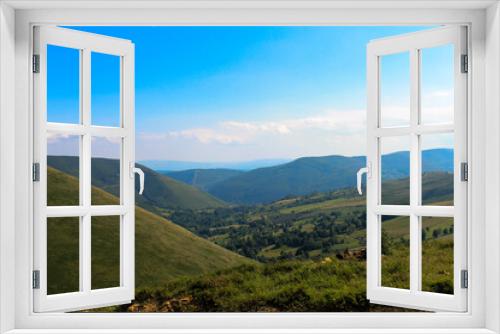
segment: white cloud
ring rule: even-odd
[[[136,140],[136,156],[138,160],[153,159],[161,159],[195,161],[238,161],[260,159],[289,158],[339,154],[348,156],[365,154],[366,138],[366,110],[329,110],[324,112],[305,117],[287,118],[279,120],[254,121],[226,120],[210,126],[187,128],[169,132],[158,133],[138,133]],[[76,154],[78,150],[78,136],[51,135],[48,140],[50,154]],[[409,125],[408,108],[393,106],[383,109],[384,125]],[[119,147],[117,140],[101,140],[92,142],[93,155],[116,158]],[[438,123],[450,117],[450,104],[443,106],[425,106],[424,120],[428,123]],[[406,149],[402,142],[399,140],[385,147],[390,151]],[[440,138],[434,146],[442,146],[444,141]]]
[[[230,144],[235,143],[242,142],[242,138],[236,135],[233,135],[208,128],[194,128],[180,131],[170,132],[168,135],[174,138],[180,137],[190,139],[194,139],[204,144],[212,143],[213,142],[221,144]]]
[[[314,129],[319,130],[329,130],[341,134],[350,134],[359,133],[365,131],[365,110],[353,110],[351,111],[331,111],[312,117],[287,119],[279,121],[244,122],[240,121],[224,121],[211,128],[195,128],[161,134],[147,133],[141,135],[143,139],[153,140],[158,139],[178,138],[193,139],[205,144],[213,143],[226,144],[242,144],[251,142],[260,136],[265,135],[291,136],[301,131]]]
[[[365,144],[366,114],[365,110],[334,110],[307,117],[267,121],[243,121],[229,120],[218,123],[210,127],[189,128],[177,131],[161,133],[142,133],[138,135],[136,153],[139,159],[167,159],[201,161],[218,161],[245,160],[275,158],[286,158],[310,155],[345,154],[346,155],[363,154]]]

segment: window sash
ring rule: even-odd
[[[466,53],[466,27],[451,26],[371,41],[367,48],[367,74],[368,96],[367,135],[367,163],[371,168],[367,182],[367,297],[372,302],[388,305],[438,311],[456,311],[465,312],[467,308],[467,290],[461,288],[461,270],[467,270],[467,183],[460,180],[460,164],[467,161],[467,76],[461,73],[461,55]],[[454,44],[454,123],[446,125],[419,125],[420,106],[420,50],[449,44]],[[422,216],[454,217],[454,295],[448,295],[421,291],[422,270],[421,220]],[[421,186],[421,150],[420,135],[430,133],[454,133],[454,207],[424,206],[420,204]],[[410,124],[406,127],[382,128],[380,120],[380,60],[382,56],[409,51],[410,69]],[[406,290],[381,286],[381,249],[382,215],[397,215],[408,216],[410,220],[410,289]],[[381,139],[392,135],[399,136],[410,135],[410,205],[381,205]]]
[[[134,223],[135,206],[133,174],[128,170],[133,166],[135,141],[133,93],[134,88],[133,77],[134,52],[133,45],[130,41],[118,39],[56,27],[43,26],[35,28],[34,51],[40,58],[40,72],[34,75],[34,161],[40,163],[40,181],[34,183],[34,249],[33,270],[40,270],[40,288],[33,290],[34,312],[61,311],[70,311],[131,302],[134,297]],[[47,45],[54,45],[79,50],[80,56],[80,103],[80,124],[47,123]],[[79,217],[79,291],[75,292],[47,295],[47,219],[51,217]],[[47,133],[79,136],[80,154],[79,182],[80,186],[80,206],[47,206]],[[91,217],[107,215],[120,215],[120,285],[116,287],[96,290],[91,290]],[[120,127],[95,126],[91,124],[91,52],[99,52],[120,57]],[[91,141],[93,136],[121,138],[120,153],[120,205],[91,205]]]

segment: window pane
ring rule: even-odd
[[[92,125],[120,127],[120,57],[118,56],[104,54],[100,53],[92,52],[91,57],[91,70],[92,80],[91,91]]]
[[[454,117],[454,49],[452,44],[438,47],[425,49],[420,50],[421,62],[421,124],[442,123],[453,123]]]
[[[120,168],[121,146],[121,138],[93,137],[91,145],[92,155],[91,171],[92,179],[92,195],[91,205],[103,205],[120,204]]]
[[[454,142],[454,138],[453,134],[434,134],[430,135],[421,135],[422,159],[422,205],[439,205],[452,206],[454,203],[454,153],[453,148]]]
[[[80,136],[49,134],[47,141],[47,206],[76,206],[80,204],[79,194],[80,194],[79,178],[80,162]]]
[[[381,216],[382,227],[381,236],[381,248],[382,286],[405,289],[410,289],[409,269],[410,257],[409,239],[410,233],[410,221],[408,216]]]
[[[454,263],[453,259],[454,253],[454,242],[453,238],[454,228],[453,218],[445,217],[422,217],[422,290],[425,291],[449,294],[453,294],[454,280]]]
[[[381,204],[386,205],[409,205],[410,201],[410,182],[409,178],[410,162],[410,154],[409,150],[410,144],[409,136],[399,136],[397,137],[384,137],[380,139],[380,143],[382,156],[381,161]]]
[[[380,113],[381,127],[409,126],[410,122],[410,78],[409,51],[403,53],[381,56],[380,61]]]
[[[91,280],[92,289],[97,289],[115,287],[120,286],[120,216],[100,216],[98,217],[92,217],[91,227],[92,245],[91,251],[92,257],[92,276]]]
[[[51,45],[47,45],[47,122],[69,123],[80,124],[80,50]]]
[[[80,217],[65,217],[63,218],[47,218],[47,294],[55,294],[79,291],[79,233]]]

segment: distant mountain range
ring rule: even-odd
[[[198,169],[174,172],[160,172],[170,177],[199,188],[226,202],[241,204],[254,204],[271,202],[287,196],[303,195],[314,192],[332,191],[341,188],[356,186],[356,171],[367,163],[365,156],[351,157],[334,155],[320,157],[306,157],[297,159],[290,162],[270,167],[259,168],[245,172],[227,169]],[[382,175],[384,180],[404,178],[409,176],[409,152],[396,152],[382,157]],[[453,149],[434,149],[422,151],[422,168],[424,172],[434,171],[451,172],[453,168]]]
[[[218,183],[230,178],[246,173],[240,170],[218,168],[220,169],[192,169],[181,171],[158,171],[162,174],[177,180],[196,187],[202,190],[207,191]]]
[[[200,209],[226,206],[227,203],[248,205],[271,202],[289,196],[298,196],[316,192],[330,191],[356,186],[356,171],[366,164],[364,156],[352,157],[334,155],[319,157],[305,157],[271,167],[264,167],[246,171],[222,168],[200,169],[192,169],[181,171],[155,171],[145,166],[139,166],[145,171],[145,193],[141,196],[136,196],[136,203],[142,207],[157,213],[166,210],[179,208],[186,209]],[[115,195],[119,194],[118,181],[118,161],[112,159],[92,158],[92,184]],[[382,157],[382,173],[384,181],[409,177],[409,152],[396,152]],[[453,149],[435,149],[422,151],[424,172],[434,171],[451,172],[453,168]],[[48,165],[70,175],[77,176],[79,163],[77,157],[59,156],[48,156]]]
[[[139,161],[141,164],[157,171],[181,171],[193,169],[230,169],[246,171],[258,168],[267,167],[278,165],[291,161],[293,159],[264,159],[260,160],[256,160],[235,162],[194,162],[170,160],[147,160]]]

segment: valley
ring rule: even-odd
[[[306,194],[289,194],[272,201],[241,204],[236,201],[221,200],[208,191],[213,187],[258,171],[207,170],[160,173],[141,165],[146,175],[145,195],[136,197],[136,299],[130,304],[97,310],[109,312],[268,312],[405,311],[401,309],[370,304],[366,297],[366,201],[352,186],[314,189]],[[448,218],[427,217],[423,222],[422,236],[424,256],[422,285],[425,291],[452,293],[453,253],[453,220]],[[78,289],[78,241],[74,236],[77,232],[58,218],[48,223],[49,289],[51,293],[74,291]],[[406,217],[383,216],[382,281],[384,285],[405,288],[409,283],[409,225]],[[104,224],[96,224],[92,231],[93,245],[102,252],[96,251],[92,286],[96,288],[116,286],[119,267],[116,243],[118,230],[111,228],[111,218],[103,217]],[[74,157],[49,157],[48,186],[48,201],[50,205],[69,205],[78,201],[78,160]],[[423,204],[450,205],[453,192],[453,178],[445,151],[445,158],[433,160],[441,166],[427,167],[423,176]],[[118,204],[118,160],[92,158],[92,202],[99,204]],[[395,163],[382,187],[384,201],[393,204],[405,204],[409,194],[407,173]],[[321,184],[328,176],[328,168],[314,165],[320,158],[304,158],[308,167],[319,171],[309,184]],[[286,188],[291,190],[296,178],[281,176],[288,181]],[[265,176],[267,169],[290,169],[280,166],[263,168]],[[348,164],[345,173],[358,167]]]

